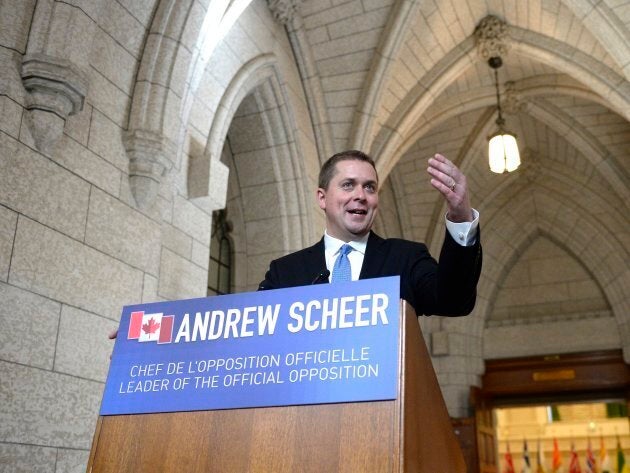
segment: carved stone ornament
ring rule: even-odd
[[[510,46],[509,42],[508,25],[501,19],[492,15],[488,15],[480,22],[475,31],[475,35],[478,52],[483,59],[487,60],[492,57],[503,57],[508,53]]]
[[[525,148],[521,155],[521,159],[522,163],[520,170],[522,174],[528,182],[533,183],[537,182],[540,178],[542,174],[542,167],[539,156],[536,152],[529,148]]]
[[[523,101],[521,96],[515,84],[512,80],[505,83],[504,101],[503,102],[502,107],[505,112],[509,114],[516,114],[525,111],[527,107],[527,103]]]
[[[302,2],[302,0],[268,0],[269,8],[273,15],[276,20],[282,24],[285,25],[291,22],[295,16],[299,9]]]
[[[124,142],[129,160],[129,178],[131,191],[138,207],[142,209],[148,209],[153,203],[157,195],[162,178],[171,167],[175,154],[175,148],[169,140],[158,133],[144,130],[133,130],[125,135]]]
[[[21,75],[24,86],[28,93],[26,106],[28,123],[37,148],[44,154],[50,155],[62,134],[67,117],[75,114],[82,110],[88,87],[88,81],[79,69],[70,61],[39,53],[26,55],[23,57]]]

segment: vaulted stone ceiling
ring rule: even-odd
[[[305,61],[312,60],[321,84],[323,103],[335,149],[352,146],[370,150],[381,160],[380,169],[387,171],[412,144],[449,116],[471,110],[488,111],[495,103],[492,72],[475,48],[474,31],[485,16],[494,15],[507,23],[509,52],[504,55],[504,66],[500,71],[501,83],[514,82],[513,98],[520,103],[519,112],[527,112],[531,102],[561,95],[584,99],[583,106],[595,101],[628,120],[630,114],[628,106],[630,46],[618,40],[627,39],[630,15],[621,2],[585,7],[582,2],[538,1],[505,2],[501,1],[447,1],[397,2],[356,0],[341,2],[307,1],[300,6],[308,45]],[[555,121],[553,111],[562,114],[562,110],[534,106],[538,121]],[[580,118],[564,113],[564,121]],[[601,127],[594,132],[595,138],[602,138]],[[520,124],[516,118],[512,126],[517,132]],[[616,31],[616,35],[603,31],[608,27]],[[494,117],[487,117],[491,128]]]
[[[300,4],[301,24],[288,29],[299,32],[297,53],[303,70],[310,70],[307,89],[315,114],[323,122],[317,144],[325,156],[338,149],[361,148],[374,156],[394,207],[403,236],[429,243],[437,253],[444,229],[435,224],[445,211],[441,200],[429,186],[425,171],[427,158],[437,151],[445,154],[462,168],[468,176],[474,205],[481,210],[486,260],[477,311],[489,319],[500,287],[518,261],[538,239],[550,239],[585,268],[604,295],[620,325],[630,310],[624,285],[630,284],[628,264],[630,243],[629,223],[630,119],[630,3],[623,1],[518,0],[342,1],[309,0]],[[490,172],[487,163],[487,136],[495,130],[496,106],[494,74],[482,56],[475,29],[490,14],[506,24],[505,47],[499,78],[507,127],[517,134],[523,163],[517,173],[498,175]],[[481,321],[472,330],[481,336]]]

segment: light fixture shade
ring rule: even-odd
[[[515,170],[519,167],[521,162],[516,137],[508,132],[501,130],[491,137],[489,141],[489,164],[491,171],[496,173],[511,172]]]

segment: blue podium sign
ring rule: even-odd
[[[396,399],[398,383],[399,276],[344,283],[318,285],[124,307],[101,406],[100,415],[187,411]]]

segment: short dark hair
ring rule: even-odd
[[[318,182],[318,187],[326,190],[335,173],[337,163],[341,161],[350,160],[356,160],[366,162],[372,166],[376,172],[375,164],[372,158],[363,152],[356,150],[347,150],[336,154],[329,158],[322,166],[320,170]],[[378,179],[378,172],[377,174],[377,181]]]

